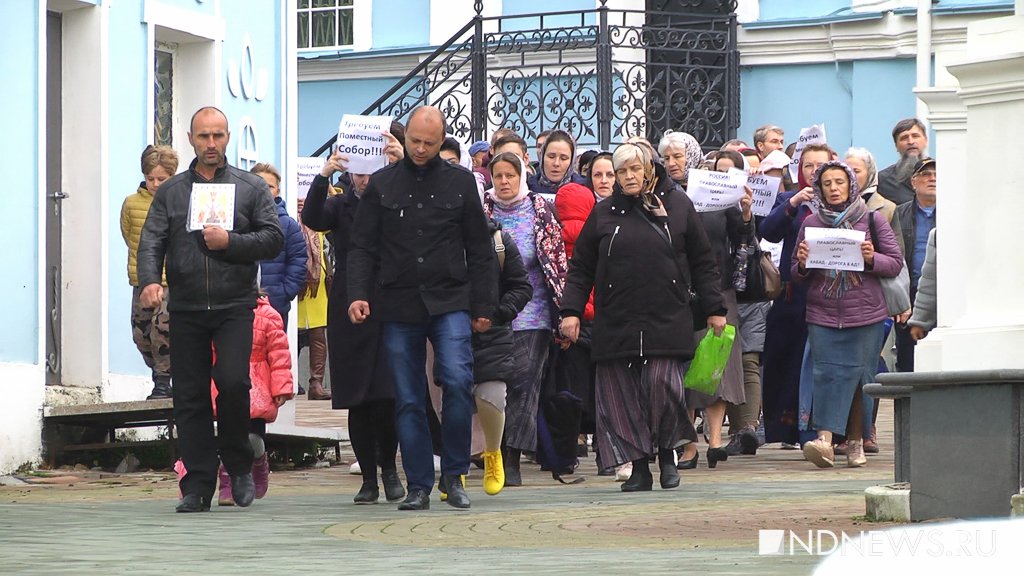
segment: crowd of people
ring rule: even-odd
[[[854,146],[842,156],[823,142],[803,147],[790,173],[794,145],[785,146],[785,131],[774,124],[756,129],[751,145],[737,139],[709,152],[690,134],[669,131],[655,145],[636,137],[610,150],[580,151],[570,133],[555,129],[537,135],[534,163],[525,137],[505,128],[467,147],[449,135],[442,112],[424,105],[384,133],[388,165],[372,174],[348,173],[348,157],[333,151],[292,219],[280,195],[281,177],[273,165],[259,164],[248,174],[226,164],[227,118],[216,108],[203,108],[193,117],[189,135],[198,159],[176,177],[177,158],[168,147],[148,147],[141,160],[145,182],[125,201],[121,226],[129,250],[133,336],[154,377],[152,398],[173,397],[180,443],[178,512],[208,511],[219,472],[221,505],[246,505],[266,493],[269,469],[262,437],[280,405],[292,398],[291,367],[283,328],[297,296],[302,339],[310,348],[309,399],[331,399],[333,408],[348,410],[349,434],[363,480],[355,504],[376,503],[381,493],[402,510],[428,510],[435,484],[442,500],[459,509],[472,506],[464,481],[474,461],[483,467],[483,489],[490,496],[523,483],[521,465],[541,464],[559,480],[576,466],[543,458],[555,429],[585,452],[592,445],[600,473],[618,477],[623,492],[653,490],[655,461],[662,490],[680,485],[679,471],[698,467],[703,436],[706,465],[714,469],[734,455],[755,455],[767,442],[802,451],[807,462],[828,469],[840,454],[855,468],[879,451],[875,431],[877,402],[861,391],[882,370],[889,331],[894,329],[899,371],[913,371],[913,345],[935,327],[935,160],[927,156],[927,129],[916,119],[901,120],[891,132],[899,161],[880,171],[871,152]],[[774,176],[780,183],[774,206],[766,216],[755,215],[749,186],[734,206],[699,211],[689,194],[694,170]],[[728,323],[738,334],[714,393],[688,388],[685,374],[705,333],[722,334]],[[215,223],[189,231],[189,195],[196,182],[231,186],[236,217],[230,231]],[[778,298],[741,298],[749,249],[778,250],[782,290]],[[860,233],[858,267],[832,267],[813,262],[811,239],[834,230]],[[576,408],[575,416],[559,422],[555,394]],[[331,391],[323,388],[324,362],[330,357]]]

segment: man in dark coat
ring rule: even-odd
[[[900,158],[896,163],[878,172],[878,193],[882,196],[898,205],[914,200],[914,190],[910,180],[919,159],[925,157],[928,144],[927,129],[921,121],[915,118],[908,118],[897,123],[892,132],[893,141]]]
[[[179,482],[182,496],[177,512],[209,511],[220,462],[230,474],[233,500],[240,506],[250,506],[256,494],[252,475],[253,451],[250,444],[249,361],[252,345],[258,261],[276,256],[283,247],[283,236],[271,194],[264,179],[226,164],[225,152],[230,136],[226,116],[215,107],[204,107],[192,117],[189,137],[197,157],[187,170],[164,182],[150,209],[141,236],[138,254],[138,278],[143,291],[139,298],[145,307],[157,307],[163,299],[161,279],[165,265],[169,297],[170,327],[174,412],[184,473]],[[234,225],[230,231],[214,224],[198,230],[189,230],[191,198],[195,184],[215,184],[234,192]],[[210,387],[211,377],[217,387],[217,437],[215,442]],[[213,364],[212,345],[217,349],[217,362]]]
[[[911,182],[915,195],[914,199],[897,207],[896,216],[901,228],[905,262],[910,274],[910,296],[912,306],[915,300],[925,256],[928,236],[936,223],[935,207],[936,203],[936,161],[930,158],[922,158],[917,164]],[[914,350],[917,342],[911,337],[908,324],[896,324],[895,338],[897,351],[896,368],[898,372],[914,372]]]
[[[497,304],[497,264],[473,174],[442,161],[438,154],[446,133],[444,117],[437,108],[423,106],[412,111],[406,134],[405,158],[373,174],[357,211],[348,258],[349,317],[355,325],[364,322],[371,314],[370,298],[372,281],[376,277],[373,310],[382,323],[384,349],[391,363],[395,388],[398,434],[409,493],[399,510],[421,510],[429,508],[429,495],[434,482],[433,459],[426,417],[426,340],[430,338],[443,380],[443,402],[441,482],[450,505],[465,509],[471,505],[459,478],[469,469],[473,373],[471,334],[489,329]]]

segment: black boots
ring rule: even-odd
[[[385,495],[388,502],[394,502],[402,499],[407,495],[396,468],[382,469],[381,474]]]
[[[650,463],[649,459],[645,457],[632,462],[632,473],[629,479],[624,482],[621,486],[621,492],[628,492],[651,491],[653,487],[653,477],[650,468]]]
[[[659,449],[658,461],[660,469],[660,485],[662,489],[670,489],[678,487],[680,483],[680,478],[677,471],[673,449]]]
[[[504,486],[509,487],[522,486],[522,481],[520,467],[521,452],[519,449],[503,448],[503,452],[502,456],[504,469],[505,479]]]
[[[150,395],[145,399],[148,400],[168,399],[172,398],[172,393],[170,381],[155,381],[153,389]]]

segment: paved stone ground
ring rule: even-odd
[[[803,461],[799,452],[768,445],[756,457],[735,457],[709,471],[702,454],[698,470],[683,472],[683,484],[676,490],[623,495],[614,479],[597,476],[592,458],[579,467],[586,482],[564,487],[524,461],[524,485],[489,498],[480,489],[480,471],[474,471],[467,483],[474,508],[460,512],[433,498],[430,512],[398,512],[392,503],[358,507],[350,503],[361,479],[348,473],[347,461],[333,467],[274,472],[269,495],[248,509],[215,507],[211,514],[174,515],[177,492],[172,473],[160,471],[120,475],[94,471],[37,471],[16,476],[26,484],[0,487],[0,574],[291,574],[300,572],[417,574],[564,573],[569,571],[720,574],[810,574],[817,559],[809,556],[757,556],[758,529],[822,529],[854,531],[885,526],[863,522],[865,487],[892,481],[891,404],[883,403],[878,424],[883,451],[864,468],[820,470]],[[343,413],[330,412],[328,403],[298,399],[300,425],[341,423]]]

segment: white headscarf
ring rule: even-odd
[[[509,200],[502,200],[496,194],[493,187],[486,191],[485,196],[489,197],[497,204],[503,207],[510,207],[517,204],[527,197],[530,191],[527,185],[527,175],[524,163],[520,157],[516,154],[509,154],[518,162],[520,170],[520,181],[519,190],[515,197]]]

